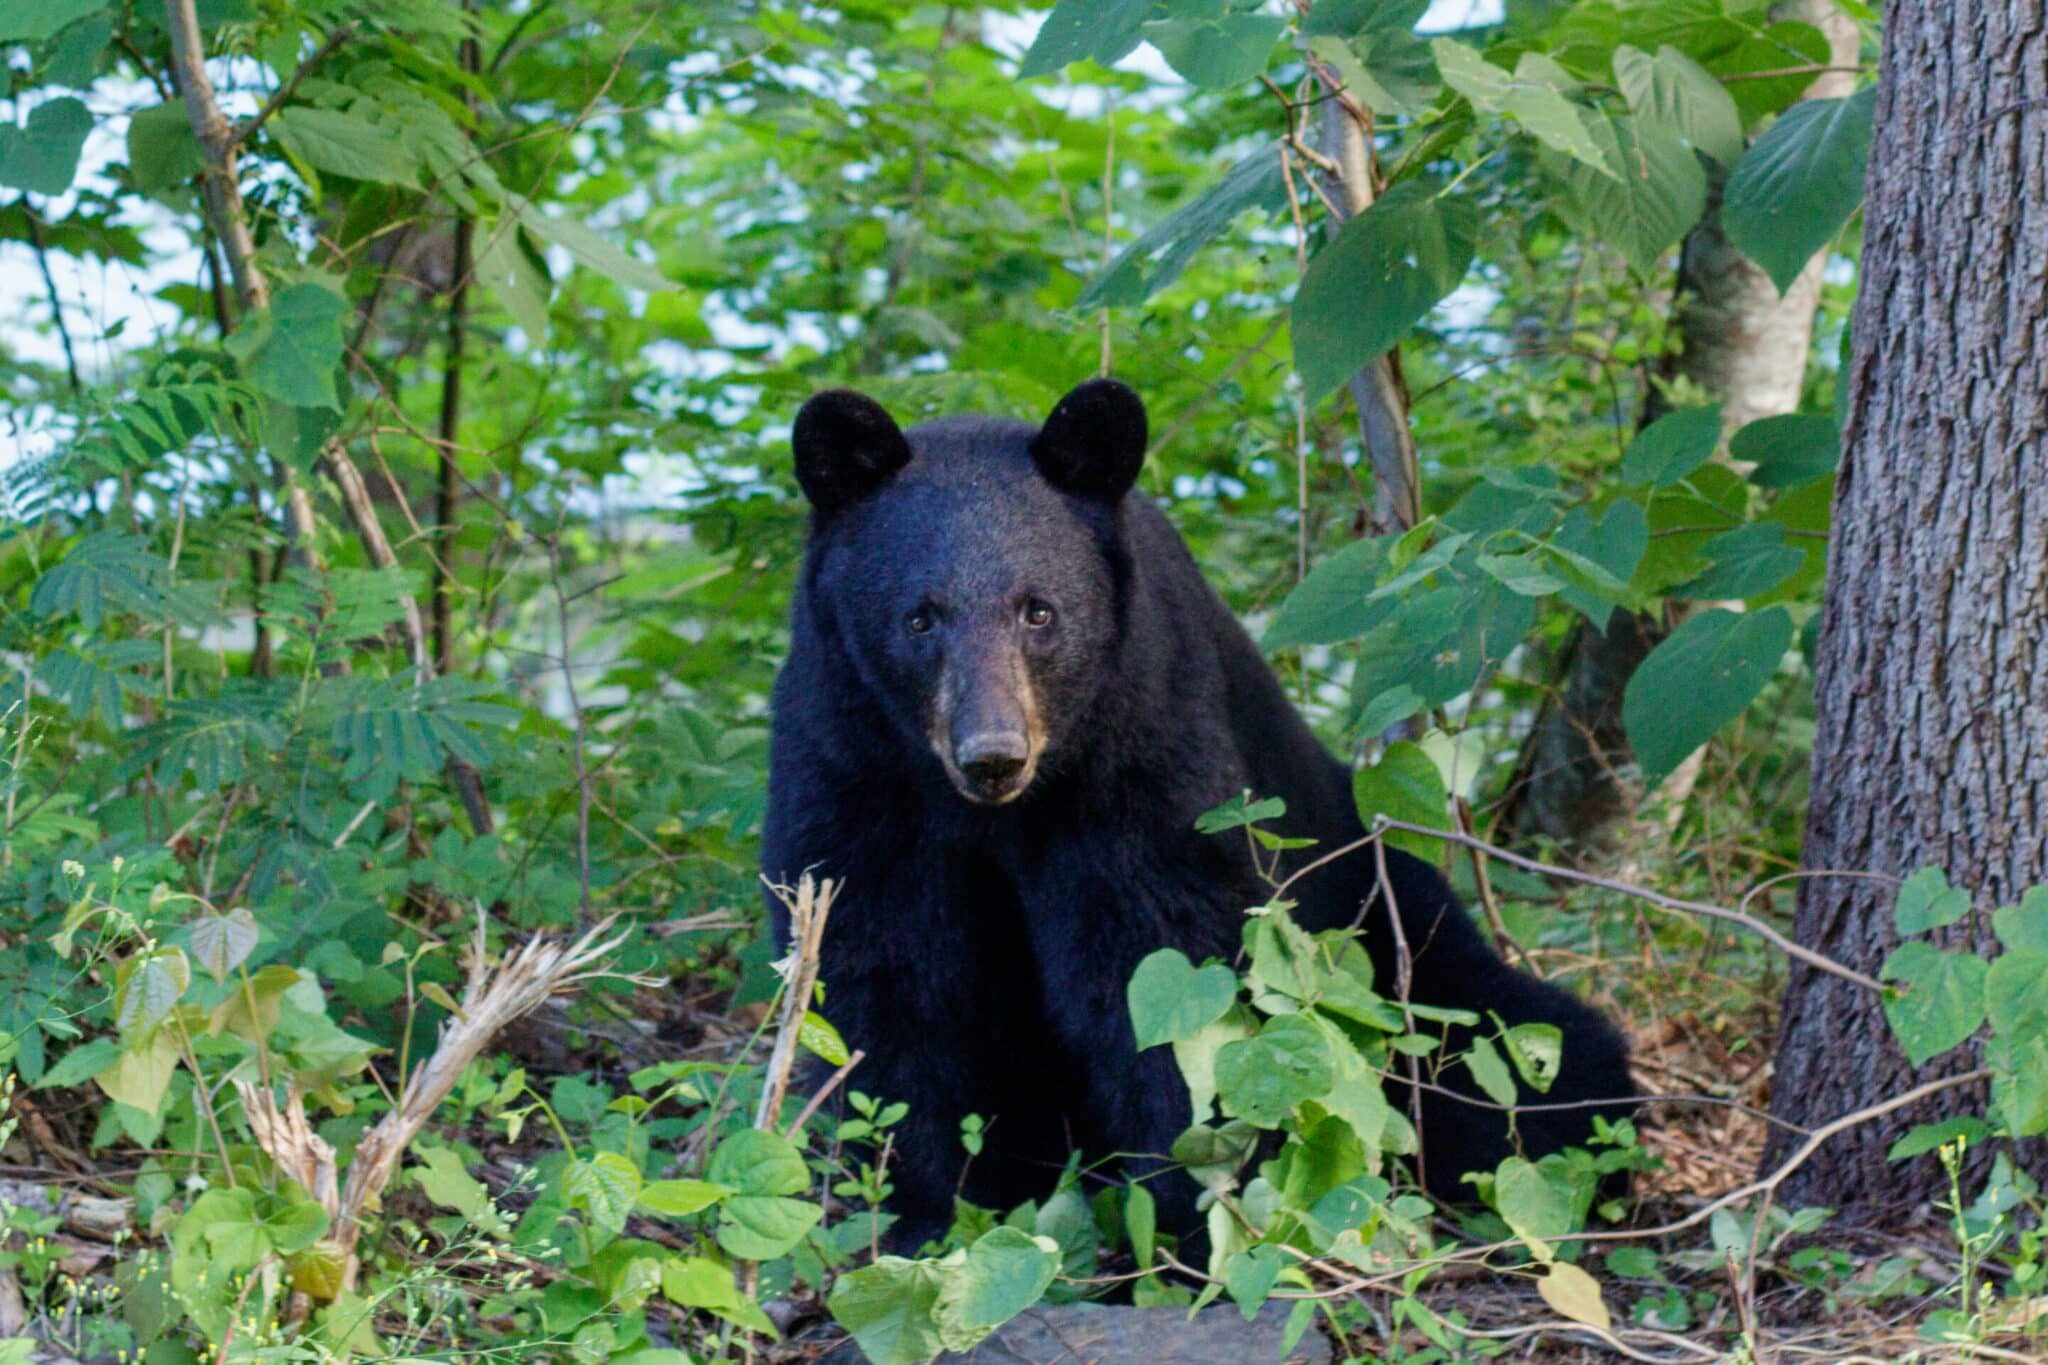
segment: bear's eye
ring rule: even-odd
[[[1047,603],[1036,598],[1027,600],[1021,611],[1021,619],[1028,628],[1041,629],[1050,625],[1054,617],[1053,608]]]
[[[930,607],[922,605],[908,614],[905,623],[907,630],[914,635],[922,635],[927,633],[935,626],[935,615]]]

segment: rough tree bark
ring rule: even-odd
[[[1978,912],[1951,931],[1957,944],[1984,941],[1987,910],[2048,877],[2048,308],[2048,16],[2038,0],[1963,0],[1940,6],[1893,0],[1886,5],[1850,397],[1817,662],[1817,731],[1805,867],[1902,874],[1933,864],[1973,893]],[[1958,1074],[1978,1064],[1966,1046],[1914,1073],[1889,1035],[1877,998],[1833,978],[1796,968],[1789,977],[1772,1103],[1779,1118],[1810,1126],[1926,1079]],[[1790,1204],[1829,1205],[1866,1220],[1946,1191],[1932,1158],[1896,1168],[1884,1159],[1888,1144],[1916,1122],[1984,1104],[1983,1094],[1957,1091],[1839,1137],[1780,1191]],[[1866,880],[1816,877],[1803,881],[1794,927],[1800,943],[1873,973],[1894,946],[1888,886]],[[2041,1143],[2021,1155],[2034,1174],[2048,1179]]]
[[[1722,173],[1715,172],[1705,213],[1682,244],[1671,331],[1678,344],[1660,366],[1662,377],[1687,379],[1722,403],[1724,429],[1731,432],[1757,418],[1791,412],[1798,404],[1811,343],[1825,257],[1816,256],[1782,297],[1769,277],[1730,244],[1718,221]],[[1569,844],[1598,845],[1642,797],[1623,779],[1632,758],[1619,718],[1624,687],[1636,667],[1673,624],[1658,616],[1616,611],[1604,633],[1578,622],[1560,655],[1559,688],[1526,740],[1499,827],[1511,843],[1541,836]],[[1774,18],[1812,24],[1827,34],[1833,67],[1853,67],[1860,47],[1856,25],[1829,0],[1787,0],[1773,9]],[[1817,76],[1801,98],[1840,98],[1854,90],[1853,72],[1831,71]],[[1667,410],[1662,392],[1653,386],[1645,396],[1639,424],[1652,423]]]

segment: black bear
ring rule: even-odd
[[[1190,1121],[1189,1097],[1168,1047],[1137,1051],[1125,990],[1137,962],[1166,945],[1196,961],[1237,955],[1245,911],[1268,896],[1244,840],[1198,834],[1196,817],[1245,791],[1286,800],[1280,830],[1331,850],[1363,836],[1348,770],[1319,743],[1159,508],[1132,490],[1148,440],[1145,408],[1128,386],[1098,378],[1064,396],[1042,426],[966,415],[902,429],[874,400],[845,390],[818,394],[803,407],[792,430],[796,475],[813,511],[809,545],[793,600],[790,652],[775,686],[763,876],[790,885],[806,870],[843,882],[823,940],[824,1011],[866,1056],[853,1084],[911,1105],[893,1143],[898,1242],[911,1248],[946,1229],[955,1193],[997,1208],[1047,1193],[1069,1152],[1165,1154]],[[1413,1000],[1561,1027],[1563,1074],[1516,1130],[1530,1157],[1586,1139],[1599,1099],[1619,1116],[1631,1091],[1623,1041],[1599,1014],[1567,992],[1512,969],[1495,954],[1429,864],[1390,848],[1385,862],[1411,961]],[[1395,944],[1370,849],[1312,872],[1291,888],[1301,925],[1316,931],[1361,921],[1383,989],[1396,978]],[[1455,1198],[1460,1172],[1490,1169],[1512,1149],[1503,1113],[1425,1088],[1422,1158],[1429,1185]],[[1154,1184],[1163,1227],[1190,1223],[1196,1185],[1181,1175]],[[972,1112],[991,1120],[983,1153],[963,1170],[960,1121]],[[787,916],[771,897],[776,931],[787,941]]]

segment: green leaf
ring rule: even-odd
[[[1129,1186],[1125,1201],[1124,1224],[1134,1259],[1141,1270],[1149,1268],[1153,1265],[1157,1231],[1156,1201],[1144,1184],[1134,1182]]]
[[[1475,566],[1494,578],[1510,591],[1522,596],[1541,597],[1552,595],[1565,587],[1565,581],[1554,574],[1542,555],[1534,552],[1509,555],[1482,552],[1474,557]]]
[[[63,29],[52,46],[42,72],[45,85],[66,87],[81,91],[88,89],[93,82],[100,58],[113,37],[114,18],[103,10]]]
[[[1769,275],[1782,293],[1846,223],[1861,201],[1871,138],[1875,89],[1866,89],[1843,99],[1803,100],[1789,109],[1755,141],[1730,175],[1722,205],[1722,223],[1731,242]]]
[[[1523,1082],[1539,1093],[1547,1093],[1561,1069],[1563,1053],[1563,1033],[1556,1025],[1530,1022],[1513,1025],[1503,1032],[1502,1041],[1517,1073]]]
[[[190,983],[190,964],[184,952],[176,947],[160,948],[122,962],[117,971],[113,1000],[113,1024],[131,1044],[148,1040],[171,1014]]]
[[[1444,827],[1449,795],[1440,770],[1421,745],[1409,740],[1399,740],[1387,746],[1375,765],[1358,770],[1353,777],[1353,795],[1360,819],[1369,830],[1379,815],[1433,828]],[[1441,840],[1405,831],[1388,831],[1387,842],[1428,860],[1440,852]]]
[[[168,576],[168,564],[139,538],[121,531],[100,531],[84,537],[38,579],[29,599],[30,610],[41,618],[71,613],[87,631],[96,631],[106,615],[122,610],[153,617],[163,611],[167,601],[161,584]]]
[[[662,1265],[661,1292],[670,1301],[686,1307],[701,1308],[766,1336],[779,1337],[779,1333],[760,1307],[740,1292],[732,1267],[710,1257],[692,1256],[669,1259]]]
[[[845,1066],[851,1054],[840,1033],[831,1022],[813,1011],[806,1011],[799,1024],[798,1041],[807,1050],[834,1066]]]
[[[1792,619],[1781,606],[1746,614],[1717,609],[1691,616],[1649,654],[1625,686],[1622,714],[1624,729],[1642,767],[1645,782],[1654,784],[1744,711],[1769,680],[1792,642]]]
[[[1586,1270],[1568,1262],[1557,1262],[1550,1265],[1546,1274],[1538,1283],[1539,1294],[1550,1307],[1565,1317],[1591,1326],[1604,1333],[1611,1331],[1612,1323],[1610,1312],[1604,1302],[1599,1284]]]
[[[484,231],[480,225],[476,269],[477,281],[491,291],[534,345],[544,344],[549,334],[549,279],[522,247],[514,216],[506,213]]]
[[[1188,1088],[1192,1113],[1196,1122],[1205,1122],[1211,1117],[1216,1094],[1214,1063],[1217,1052],[1228,1043],[1250,1037],[1254,1031],[1249,1011],[1240,1008],[1233,1008],[1189,1037],[1171,1044],[1175,1064]]]
[[[451,754],[481,768],[487,765],[489,756],[470,727],[475,724],[506,724],[517,715],[509,708],[477,699],[490,694],[486,685],[470,679],[438,676],[414,688],[403,679],[343,679],[328,683],[325,690],[340,710],[330,731],[330,742],[349,759],[341,774],[347,782],[361,782],[369,795],[388,793],[401,780],[425,780],[439,771]]]
[[[1901,994],[1886,997],[1884,1011],[1911,1063],[1917,1067],[1968,1039],[1986,1019],[1985,984],[1989,969],[1983,959],[1967,952],[1945,952],[1922,940],[1904,944],[1887,958],[1880,972],[1882,980],[1901,982],[1907,989]]]
[[[1680,481],[1711,459],[1720,439],[1722,412],[1719,403],[1673,410],[1638,432],[1631,442],[1620,469],[1620,476],[1625,483],[1667,487]]]
[[[1466,1067],[1481,1090],[1492,1102],[1506,1108],[1512,1108],[1516,1102],[1517,1091],[1513,1078],[1499,1052],[1487,1037],[1475,1036],[1463,1058]]]
[[[714,1152],[705,1172],[711,1182],[735,1191],[722,1201],[718,1243],[729,1253],[742,1259],[763,1260],[785,1255],[818,1221],[823,1212],[815,1203],[788,1197],[806,1191],[810,1176],[799,1151],[781,1136],[758,1129],[745,1129],[726,1139]]]
[[[1967,892],[1950,887],[1944,871],[1936,867],[1925,867],[1918,870],[1901,884],[1895,899],[1894,922],[1898,933],[1903,937],[1909,937],[1952,924],[1970,912],[1971,902]]]
[[[1729,445],[1730,459],[1754,465],[1748,479],[1759,487],[1775,489],[1796,487],[1833,473],[1839,462],[1840,432],[1834,420],[1826,416],[1793,413],[1761,418],[1746,424],[1731,437]]]
[[[273,751],[285,742],[286,729],[278,717],[250,704],[245,697],[231,696],[222,698],[199,698],[176,702],[157,722],[141,732],[132,760],[138,766],[156,763],[161,778],[190,770],[200,788],[214,790],[240,779],[249,768],[249,752]]]
[[[1261,1127],[1276,1128],[1300,1102],[1326,1094],[1334,1079],[1334,1066],[1327,1040],[1313,1021],[1299,1014],[1271,1018],[1254,1038],[1224,1045],[1216,1054],[1215,1079],[1225,1111]]]
[[[1588,238],[1613,245],[1640,275],[1654,275],[1664,256],[1700,218],[1706,206],[1707,185],[1704,172],[1693,150],[1661,126],[1626,115],[1591,114],[1589,128],[1608,170],[1604,172],[1579,159],[1568,159],[1545,149],[1545,169],[1566,191],[1561,211]]]
[[[468,1223],[490,1235],[500,1235],[507,1230],[506,1220],[492,1201],[487,1187],[468,1172],[459,1153],[448,1147],[433,1147],[415,1150],[417,1163],[410,1172],[423,1195],[437,1205],[457,1213]]]
[[[147,1043],[123,1049],[112,1063],[92,1078],[108,1098],[151,1115],[156,1114],[178,1062],[178,1045],[172,1031],[159,1029]]]
[[[1496,1210],[1517,1236],[1522,1238],[1538,1261],[1553,1263],[1555,1256],[1554,1242],[1576,1229],[1573,1192],[1549,1175],[1546,1170],[1518,1156],[1503,1159],[1493,1177],[1493,1196]]]
[[[1213,835],[1279,818],[1285,815],[1287,807],[1283,798],[1275,797],[1252,799],[1249,792],[1242,792],[1235,798],[1199,815],[1194,827],[1198,833]]]
[[[49,196],[63,194],[71,185],[82,148],[94,121],[84,102],[69,96],[44,101],[32,110],[21,128],[0,124],[0,184]]]
[[[1232,166],[1213,186],[1176,207],[1173,212],[1121,250],[1075,301],[1075,310],[1088,311],[1104,307],[1141,304],[1176,280],[1200,249],[1230,226],[1240,215],[1256,209],[1268,217],[1285,205],[1285,179],[1279,143],[1264,145]]]
[[[344,351],[340,322],[349,309],[345,298],[323,284],[307,282],[290,286],[276,295],[268,312],[248,320],[228,339],[227,348],[242,364],[244,374],[257,389],[283,402],[302,407],[339,408],[334,373]]]
[[[739,1131],[721,1142],[709,1161],[705,1173],[707,1180],[741,1194],[767,1196],[793,1195],[808,1189],[809,1174],[800,1152],[787,1140],[764,1130],[750,1128]]]
[[[2006,952],[1990,963],[1985,979],[1984,998],[1993,1031],[2004,1037],[2018,1039],[2048,1036],[2048,952],[2015,950]]]
[[[709,1181],[689,1179],[651,1181],[640,1190],[637,1207],[660,1216],[681,1217],[698,1212],[713,1205],[727,1193],[726,1187]]]
[[[941,1311],[948,1320],[979,1334],[999,1326],[1038,1302],[1052,1282],[1059,1266],[1058,1244],[1009,1226],[999,1226],[982,1235],[968,1249],[963,1273],[944,1293]]]
[[[208,1024],[212,1033],[230,1032],[252,1043],[269,1043],[281,1015],[283,997],[302,980],[298,969],[273,962],[259,970],[243,989],[232,991],[215,1007]]]
[[[2048,952],[2048,886],[2036,886],[2025,892],[2019,906],[2001,907],[1994,911],[1992,919],[1994,931],[2005,948],[2013,951]]]
[[[1250,955],[1250,974],[1255,986],[1304,1002],[1315,994],[1323,974],[1316,965],[1317,947],[1313,939],[1284,913],[1269,913],[1249,918],[1244,928],[1244,939]]]
[[[1985,1050],[1985,1060],[1994,1068],[1993,1103],[2010,1134],[2016,1138],[2048,1133],[2048,1036],[2019,1037],[2000,1034],[1994,1036]]]
[[[1262,1244],[1233,1254],[1225,1263],[1223,1275],[1226,1289],[1247,1321],[1252,1320],[1270,1296],[1281,1272],[1291,1260],[1278,1246]]]
[[[536,236],[563,248],[580,264],[601,274],[623,286],[649,292],[665,291],[674,288],[655,266],[632,257],[599,232],[572,218],[550,216],[526,204],[519,210],[519,221]]]
[[[1745,147],[1742,118],[1733,98],[1715,77],[1686,54],[1671,46],[1661,46],[1654,57],[1625,44],[1616,50],[1613,63],[1617,83],[1636,117],[1658,125],[1725,167],[1735,165]]]
[[[98,13],[106,7],[107,0],[0,0],[0,43],[39,43],[53,36],[77,20]]]
[[[821,1219],[823,1209],[814,1202],[782,1196],[732,1195],[722,1203],[717,1242],[729,1255],[748,1260],[771,1260],[788,1254]]]
[[[1175,7],[1174,17],[1146,22],[1141,31],[1180,76],[1199,88],[1227,89],[1248,81],[1262,72],[1285,28],[1285,20],[1279,16],[1230,10],[1219,3]],[[1201,15],[1181,16],[1188,8],[1210,11]]]
[[[1088,58],[1109,67],[1132,51],[1140,40],[1140,27],[1153,9],[1156,0],[1060,0],[1045,19],[1017,74],[1022,79],[1053,73],[1074,62]]]
[[[1377,1165],[1384,1148],[1399,1147],[1399,1141],[1390,1137],[1390,1123],[1395,1117],[1386,1097],[1380,1076],[1343,1030],[1325,1021],[1320,1021],[1329,1042],[1336,1075],[1327,1093],[1318,1102],[1349,1127],[1367,1155],[1368,1165]],[[1326,998],[1321,1008],[1332,1011],[1334,1005]],[[1390,1022],[1399,1025],[1398,1011]]]
[[[277,110],[264,126],[292,158],[318,171],[356,180],[418,188],[418,163],[395,131],[358,114],[302,105],[292,105]]]
[[[1424,709],[1424,699],[1406,684],[1398,684],[1372,697],[1360,709],[1351,723],[1352,731],[1361,736],[1379,736]]]
[[[1335,69],[1347,90],[1380,115],[1418,114],[1433,100],[1440,79],[1431,48],[1413,30],[1427,8],[1427,0],[1314,0],[1300,28],[1308,51]]]
[[[330,1220],[323,1206],[311,1199],[302,1199],[288,1204],[263,1220],[263,1227],[275,1251],[288,1256],[304,1250],[320,1240],[327,1232]]]
[[[35,1082],[35,1089],[66,1089],[82,1085],[115,1063],[123,1050],[116,1039],[108,1037],[94,1039],[73,1047]]]
[[[261,932],[254,917],[244,906],[226,912],[203,915],[191,923],[187,933],[193,957],[218,982],[225,982],[229,974],[247,958],[257,944]]]
[[[1925,1154],[1951,1142],[1961,1141],[1973,1145],[1988,1140],[1993,1131],[1988,1123],[1976,1116],[1960,1115],[1935,1123],[1917,1125],[1891,1146],[1887,1153],[1887,1161],[1898,1161]]]
[[[1751,29],[1735,45],[1718,52],[1696,52],[1711,73],[1723,83],[1747,126],[1782,110],[1799,98],[1817,79],[1817,68],[1831,64],[1831,44],[1826,34],[1811,24],[1792,21],[1769,23],[1759,30]],[[1791,75],[1767,76],[1762,73],[1788,71]]]
[[[1580,162],[1601,176],[1618,177],[1603,145],[1593,136],[1588,114],[1566,96],[1576,85],[1556,63],[1538,53],[1523,53],[1512,75],[1484,58],[1470,46],[1444,36],[1431,45],[1443,78],[1478,110],[1508,115],[1546,146]]]
[[[1387,543],[1382,537],[1354,541],[1318,561],[1280,604],[1260,643],[1268,653],[1304,644],[1327,644],[1357,638],[1389,616],[1397,605],[1391,598],[1369,599],[1386,561]]]
[[[1567,605],[1582,613],[1596,630],[1604,630],[1620,599],[1604,584],[1581,571],[1577,561],[1585,561],[1624,589],[1641,561],[1648,544],[1647,516],[1641,504],[1625,498],[1611,504],[1596,524],[1585,506],[1571,509],[1553,537],[1550,546],[1565,559],[1559,571],[1568,581],[1558,595]]]
[[[1312,403],[1333,391],[1364,366],[1387,353],[1442,299],[1460,284],[1476,250],[1477,218],[1473,204],[1463,197],[1440,200],[1420,181],[1403,181],[1343,226],[1336,239],[1314,257],[1297,291],[1291,314],[1295,364]]]
[[[1786,546],[1784,528],[1776,523],[1756,521],[1709,540],[1703,548],[1713,566],[1691,580],[1670,589],[1671,594],[1698,600],[1750,599],[1762,596],[1800,570],[1806,560],[1802,551]]]
[[[126,142],[130,179],[138,191],[152,196],[184,183],[204,169],[204,154],[192,132],[188,114],[181,100],[175,100],[141,110],[130,119]]]
[[[587,1212],[594,1227],[614,1235],[622,1229],[642,1187],[642,1175],[637,1165],[626,1156],[610,1152],[599,1152],[591,1159],[573,1161],[564,1172],[562,1188],[570,1207]]]
[[[864,1354],[876,1365],[922,1365],[946,1348],[934,1320],[940,1297],[950,1278],[948,1269],[935,1261],[916,1261],[885,1255],[868,1265],[839,1276],[828,1298],[828,1307],[835,1321],[852,1334]]]
[[[1127,987],[1127,1001],[1139,1050],[1188,1038],[1223,1015],[1235,1001],[1238,987],[1237,977],[1228,966],[1212,963],[1197,970],[1178,949],[1159,949],[1141,960]]]

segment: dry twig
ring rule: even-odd
[[[776,966],[785,981],[774,1041],[753,1126],[773,1132],[795,1060],[800,1031],[815,991],[824,926],[841,884],[829,879],[818,881],[805,872],[794,888],[769,883],[769,890],[785,905],[790,915],[789,956]]]

